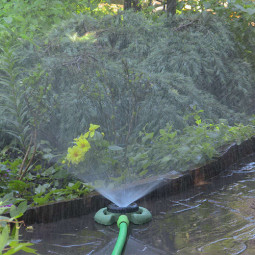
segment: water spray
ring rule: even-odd
[[[113,251],[111,255],[120,255],[126,242],[127,232],[128,227],[130,222],[134,224],[143,224],[151,221],[152,217],[151,213],[145,208],[138,206],[135,202],[126,207],[120,207],[112,203],[106,207],[101,209],[95,214],[94,219],[97,223],[105,225],[111,225],[116,222],[119,229],[119,233],[118,238]]]

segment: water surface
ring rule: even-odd
[[[129,255],[137,255],[178,254],[182,255],[195,254],[213,255],[218,254],[236,254],[251,255],[255,253],[255,154],[234,165],[206,185],[195,187],[184,193],[158,200],[145,202],[141,205],[149,209],[153,215],[152,222],[142,225],[130,225],[128,242],[124,254]],[[35,224],[33,232],[22,232],[22,238],[34,243],[38,253],[44,255],[49,254],[74,255],[85,254],[102,255],[111,254],[114,245],[118,234],[118,230],[115,224],[107,227],[95,223],[93,219],[94,213],[78,218],[70,219],[48,224]]]

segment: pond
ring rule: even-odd
[[[204,254],[209,255],[222,254],[236,254],[251,255],[255,253],[255,154],[234,165],[207,184],[195,187],[177,195],[151,201],[144,201],[140,205],[150,210],[154,219],[149,223],[142,225],[130,225],[128,239],[124,255],[137,255],[144,254],[148,255],[173,254]],[[75,255],[84,254],[102,255],[111,254],[118,235],[117,225],[107,226],[99,225],[93,221],[94,213],[82,217],[59,221],[54,223],[33,225],[33,232],[23,231],[21,239],[33,242],[39,254],[55,254],[64,255],[71,254]]]

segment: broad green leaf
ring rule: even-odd
[[[40,205],[45,204],[49,201],[49,199],[52,194],[53,193],[49,193],[43,197],[39,196],[41,197],[36,197],[36,195],[33,199],[35,203]]]
[[[26,210],[27,210],[27,203],[27,202],[25,201],[21,202],[18,206],[17,208],[16,206],[12,205],[10,209],[10,214],[11,218],[15,219],[21,217]]]
[[[34,244],[32,244],[26,243],[28,244],[24,247],[23,248],[22,250],[28,253],[37,254],[35,249],[33,249],[26,246],[30,246]]]
[[[78,189],[81,185],[81,183],[82,182],[78,181],[74,184],[75,183],[69,183],[67,188],[69,188],[73,190],[74,190]]]
[[[46,184],[42,185],[40,183],[37,187],[36,189],[35,187],[35,193],[38,194],[42,194],[46,192],[46,189],[50,186],[44,185]]]
[[[9,235],[8,230],[9,232],[7,224],[3,229],[0,235],[0,252],[2,252],[6,245],[8,241]]]
[[[15,241],[14,241],[10,243],[11,249],[10,249],[5,253],[3,254],[6,255],[11,255],[17,253],[17,252],[22,250],[26,251],[26,250],[30,253],[34,254],[38,254],[36,252],[36,250],[29,248],[28,247],[28,246],[32,246],[34,244],[30,243],[19,243]]]
[[[51,167],[49,168],[42,173],[41,175],[44,176],[49,176],[53,175],[56,171],[57,170],[53,167]]]

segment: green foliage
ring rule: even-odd
[[[67,15],[68,15],[68,10],[61,1],[55,1],[57,0],[49,1],[36,0],[34,1],[29,1],[29,3],[26,1],[17,1],[1,1],[1,6],[2,26],[10,25],[16,30],[12,31],[20,35],[33,35],[37,32],[47,31],[51,25],[57,23]]]
[[[160,129],[159,135],[154,136],[154,133],[147,133],[145,129],[141,132],[137,144],[134,144],[127,147],[127,156],[129,160],[128,168],[133,170],[133,178],[137,178],[137,176],[161,174],[165,172],[172,172],[173,174],[179,171],[183,171],[206,163],[215,157],[219,156],[219,151],[225,146],[234,142],[238,144],[245,140],[255,136],[255,126],[251,124],[249,125],[237,124],[234,126],[229,126],[225,120],[221,120],[217,125],[211,121],[205,121],[200,118],[199,112],[197,112],[188,116],[193,116],[195,123],[188,125],[182,130],[177,130],[168,124],[164,129]]]
[[[43,167],[39,164],[35,165],[22,181],[17,179],[19,170],[22,162],[19,158],[13,161],[9,160],[2,161],[0,165],[0,176],[1,180],[0,193],[0,200],[3,196],[1,206],[16,203],[24,200],[25,199],[30,203],[28,204],[39,205],[46,204],[50,202],[81,197],[87,194],[91,191],[91,187],[87,184],[77,181],[77,178],[73,178],[63,167],[58,164],[53,165],[47,168]],[[26,209],[25,204],[21,203],[17,208],[13,207],[10,208],[11,218],[15,213],[19,218]],[[14,194],[15,198],[12,198]]]
[[[40,85],[45,88],[51,83],[51,88],[45,103],[52,110],[48,118],[49,122],[43,128],[48,137],[56,140],[56,144],[66,146],[71,139],[84,131],[89,123],[99,123],[110,140],[117,144],[126,144],[134,138],[146,124],[149,132],[153,131],[157,133],[168,121],[175,127],[180,129],[184,128],[186,124],[181,117],[191,112],[194,105],[204,110],[203,116],[215,120],[222,118],[228,119],[231,124],[238,121],[245,121],[245,115],[251,111],[253,89],[252,84],[251,70],[248,64],[240,58],[238,48],[226,23],[213,15],[204,13],[190,16],[184,15],[168,19],[163,16],[155,22],[141,14],[127,12],[112,16],[105,16],[99,20],[87,15],[80,15],[54,28],[45,41],[40,43],[41,50],[33,52],[27,47],[22,55],[29,55],[33,60],[35,57],[47,74],[47,81],[43,79]],[[91,35],[86,40],[81,39],[86,35]],[[30,65],[25,60],[24,65]],[[42,139],[47,140],[46,136]]]
[[[241,102],[240,98],[248,96],[252,92],[251,71],[247,72],[249,65],[238,58],[237,49],[234,42],[231,37],[233,36],[226,28],[228,24],[213,22],[213,15],[202,13],[203,18],[199,19],[195,16],[190,18],[190,22],[195,24],[182,32],[175,33],[164,39],[162,43],[155,46],[155,49],[148,58],[146,63],[153,72],[161,72],[180,73],[185,76],[190,78],[193,84],[188,85],[200,90],[196,94],[203,91],[216,97],[219,102],[228,106],[237,111],[237,107],[245,110],[246,101]],[[177,27],[179,29],[187,23],[185,16],[182,24]],[[169,29],[173,28],[174,23],[170,21],[168,24]],[[181,87],[178,83],[177,92],[179,92]],[[206,108],[200,107],[203,109],[207,112]],[[236,74],[231,77],[231,73]],[[249,104],[253,103],[250,99]],[[199,38],[197,42],[196,38]],[[206,95],[200,95],[203,97]]]
[[[242,55],[252,64],[253,68],[255,68],[255,48],[254,44],[255,36],[255,10],[254,1],[244,1],[236,0],[230,2],[228,8],[228,13],[230,13],[229,18],[230,18],[230,22],[231,27],[235,34],[235,39],[240,43],[240,47],[242,51]]]
[[[31,128],[30,125],[30,120],[26,103],[24,101],[24,91],[23,86],[20,79],[21,69],[17,64],[18,60],[14,53],[12,49],[4,48],[1,53],[0,58],[1,67],[0,70],[0,109],[1,119],[0,130],[3,137],[2,132],[16,138],[12,140],[17,141],[16,143],[20,144],[24,149],[30,136],[29,132]]]
[[[0,177],[4,180],[0,185],[1,194],[12,192],[17,197],[24,197],[31,203],[39,205],[64,199],[70,199],[84,195],[91,189],[88,185],[73,179],[62,166],[55,164],[74,137],[85,131],[89,123],[98,123],[106,134],[105,138],[97,131],[91,141],[92,149],[88,152],[84,163],[72,169],[80,178],[93,181],[97,178],[108,181],[122,182],[169,171],[181,171],[204,163],[218,155],[219,147],[234,141],[238,143],[254,135],[254,121],[248,125],[249,115],[254,113],[254,79],[249,61],[254,67],[254,8],[250,2],[228,1],[228,7],[222,5],[224,1],[188,1],[192,9],[174,17],[161,16],[157,14],[149,15],[150,9],[146,13],[120,12],[116,15],[105,15],[105,10],[98,10],[98,0],[63,0],[5,1],[0,2],[0,65],[0,148],[4,148],[5,157],[0,164]],[[23,203],[20,209],[12,207],[13,215],[22,211]],[[208,7],[218,15],[207,13]],[[9,160],[8,153],[17,160]],[[106,14],[113,14],[110,9]]]
[[[117,144],[126,144],[132,141],[146,124],[148,131],[158,132],[168,122],[175,127],[182,129],[186,124],[183,120],[182,116],[189,113],[194,105],[204,110],[204,117],[216,120],[223,118],[228,119],[232,125],[235,121],[245,121],[247,113],[251,111],[253,89],[252,84],[251,70],[248,64],[240,58],[238,48],[226,23],[210,14],[183,15],[173,18],[160,17],[155,21],[141,14],[130,12],[99,18],[94,18],[88,15],[77,15],[52,29],[50,33],[42,40],[37,40],[38,47],[32,47],[28,42],[18,46],[18,66],[26,66],[26,71],[19,74],[20,78],[15,83],[22,82],[22,92],[26,99],[26,121],[30,120],[30,127],[37,127],[40,139],[50,140],[53,147],[66,147],[69,141],[83,131],[90,122],[100,124],[107,134],[107,138]],[[3,135],[6,141],[7,136]]]
[[[43,185],[39,185],[35,190],[36,195],[33,198],[34,205],[41,205],[46,204],[53,201],[58,201],[77,198],[83,196],[87,194],[91,191],[91,188],[87,185],[78,181],[75,183],[71,183],[71,182],[64,188],[57,189],[46,183]]]
[[[245,140],[255,136],[255,127],[252,123],[248,125],[238,124],[232,126],[228,125],[227,120],[221,119],[219,123],[215,123],[211,120],[202,120],[200,116],[204,111],[198,110],[194,107],[193,112],[184,117],[184,121],[188,123],[185,128],[181,130],[175,129],[172,125],[168,124],[156,134],[153,132],[148,133],[145,126],[134,142],[124,147],[113,145],[107,146],[107,142],[103,143],[102,137],[94,138],[93,141],[102,146],[96,146],[90,140],[91,146],[91,150],[87,153],[83,162],[70,169],[83,180],[91,180],[96,187],[100,187],[103,185],[118,185],[121,183],[125,184],[142,178],[168,173],[174,174],[203,165],[219,155],[222,150],[233,143],[239,144]]]
[[[8,184],[9,189],[15,191],[16,191],[21,194],[23,194],[29,187],[30,186],[29,183],[26,183],[22,181],[18,180],[10,180]]]
[[[78,0],[42,0],[24,1],[14,0],[10,1],[6,0],[2,0],[0,4],[0,13],[1,19],[0,23],[1,31],[1,38],[0,42],[4,44],[8,42],[3,40],[12,40],[8,43],[14,43],[18,40],[27,41],[35,45],[34,40],[35,37],[40,37],[49,30],[52,26],[61,22],[61,21],[71,17],[75,13],[92,12],[98,5],[100,1],[98,0],[89,1],[85,0],[80,1]]]
[[[28,207],[26,201],[19,202],[20,200],[13,197],[11,193],[4,195],[4,197],[0,198],[0,254],[9,255],[14,254],[20,251],[25,251],[26,253],[37,254],[35,249],[28,248],[34,244],[28,242],[24,243],[19,241],[19,232],[20,226],[22,222],[17,221],[24,213]],[[10,214],[10,217],[2,216],[2,214],[6,213],[8,210]],[[9,226],[12,224],[12,227]],[[14,204],[18,204],[17,206]]]
[[[203,11],[204,13],[209,11],[224,18],[228,23],[235,36],[235,41],[240,43],[239,46],[243,56],[245,58],[255,67],[254,41],[255,37],[255,33],[254,29],[255,25],[255,6],[253,0],[246,1],[240,0],[226,0],[222,1],[216,0],[207,0],[199,1],[190,0],[186,1],[182,1],[178,3],[178,13],[181,13],[182,11],[195,13]],[[191,9],[186,8],[187,4]]]

